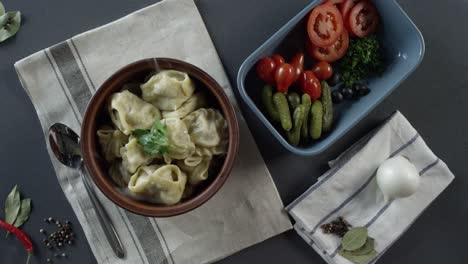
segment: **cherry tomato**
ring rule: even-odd
[[[275,62],[276,63],[276,67],[278,67],[285,63],[285,59],[280,55],[273,55],[272,58]]]
[[[342,34],[338,40],[332,46],[325,48],[318,47],[313,45],[312,43],[308,42],[306,47],[309,55],[319,61],[334,62],[341,58],[345,55],[349,45],[349,38],[348,34],[345,29]]]
[[[288,92],[287,91],[291,84],[293,84],[295,80],[296,76],[296,69],[290,64],[285,63],[277,68],[275,75],[276,84],[277,86],[277,90],[282,93]]]
[[[295,81],[297,81],[302,73],[303,72],[304,62],[304,54],[301,52],[299,52],[295,54],[290,63],[296,70],[296,76]]]
[[[324,3],[327,4],[332,4],[334,5],[343,3],[345,0],[328,0]]]
[[[343,22],[342,17],[338,9],[333,5],[325,3],[314,8],[310,14],[308,19],[307,26],[308,35],[310,40],[315,46],[322,47],[328,47],[337,41],[343,30]]]
[[[323,61],[321,61],[317,63],[312,67],[312,71],[319,80],[328,80],[333,74],[333,69],[331,65],[327,62]]]
[[[351,30],[356,36],[360,37],[364,37],[369,35],[375,32],[377,28],[379,21],[379,16],[377,10],[373,4],[369,1],[361,1],[354,6],[350,12],[348,20],[349,25]]]
[[[311,98],[314,101],[319,99],[321,95],[321,86],[320,82],[317,77],[316,77],[312,71],[304,71],[301,76],[300,81],[300,86],[303,93],[307,93]]]
[[[272,85],[275,84],[275,79],[276,65],[275,61],[271,58],[270,57],[266,57],[257,62],[256,68],[257,74],[259,78],[267,83]]]
[[[351,36],[354,36],[354,33],[351,32],[351,29],[349,23],[349,16],[350,12],[359,0],[345,0],[341,6],[340,10],[343,20],[344,25],[348,32]]]

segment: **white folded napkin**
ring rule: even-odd
[[[337,254],[342,240],[334,235],[323,233],[320,226],[333,220],[340,216],[349,222],[353,227],[368,227],[369,236],[375,238],[378,255],[369,263],[375,263],[378,259],[393,243],[397,241],[431,202],[450,184],[454,177],[448,168],[429,148],[421,137],[400,112],[397,112],[381,126],[370,133],[359,141],[335,160],[330,163],[331,169],[322,176],[316,184],[311,187],[302,195],[287,207],[287,210],[296,221],[295,228],[299,235],[317,251],[328,264],[347,264],[351,262]],[[421,178],[420,186],[417,192],[410,197],[391,201],[386,203],[376,183],[375,177],[378,166],[388,158],[399,155],[406,157],[413,163],[418,170]]]
[[[126,250],[126,258],[122,260],[115,257],[104,236],[77,172],[60,164],[48,149],[60,184],[80,222],[92,250],[98,262],[111,264],[124,263],[207,263],[212,262],[292,228],[291,224],[270,175],[242,116],[238,110],[240,133],[240,146],[238,158],[232,173],[223,187],[212,199],[198,209],[181,216],[157,219],[139,216],[117,207],[97,190],[99,198],[111,216]],[[153,57],[168,57],[183,60],[202,68],[218,81],[230,98],[232,103],[237,106],[228,80],[214,46],[193,0],[167,0],[136,12],[109,24],[82,34],[32,55],[16,63],[15,67],[22,84],[34,104],[45,135],[49,126],[55,122],[65,123],[79,132],[83,114],[92,95],[106,79],[120,68],[137,60]]]

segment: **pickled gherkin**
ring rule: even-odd
[[[303,121],[301,136],[302,134],[302,139],[307,140],[309,139],[309,114],[311,107],[311,103],[312,105],[311,99],[309,95],[305,93],[305,94],[302,95],[302,105],[304,105],[304,123]]]
[[[293,145],[295,146],[299,145],[299,144],[301,137],[301,132],[305,114],[305,106],[301,104],[294,110],[293,117],[294,123],[294,127],[291,131],[287,133],[289,142]]]
[[[261,97],[262,103],[266,111],[269,118],[274,122],[280,122],[280,118],[279,113],[275,107],[273,103],[273,89],[270,85],[265,85],[262,90]]]
[[[292,128],[291,114],[290,113],[288,102],[285,95],[283,93],[277,92],[273,97],[273,103],[279,113],[279,116],[282,127],[285,131],[290,131]]]
[[[321,101],[317,99],[312,105],[310,113],[312,113],[311,114],[310,135],[312,139],[316,140],[320,138],[322,133],[323,113],[323,106]]]

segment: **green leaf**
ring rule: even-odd
[[[368,236],[368,232],[367,228],[363,227],[357,227],[349,230],[344,236],[342,240],[342,243],[343,249],[349,251],[353,251],[363,247],[366,242]]]
[[[13,11],[15,12],[10,12],[6,13],[1,16],[0,17],[0,42],[2,42],[12,37],[17,33],[21,26],[21,13],[18,11]]]
[[[20,194],[17,185],[15,185],[15,186],[9,194],[5,202],[5,221],[10,224],[13,224],[17,217],[20,210],[21,205]]]
[[[6,12],[4,7],[2,3],[0,1],[0,16],[4,14],[6,13],[4,12]]]
[[[15,227],[19,227],[23,225],[28,219],[30,215],[31,211],[31,199],[27,198],[22,200],[21,201],[21,206],[17,217],[13,224]]]
[[[377,254],[378,253],[374,250],[373,250],[368,253],[364,255],[354,255],[348,251],[341,249],[338,252],[339,255],[354,263],[363,264],[367,263],[373,259]]]
[[[373,238],[369,237],[368,237],[365,244],[360,248],[356,250],[350,252],[351,254],[356,255],[365,255],[372,251],[374,249],[375,245],[375,241]]]
[[[153,126],[150,130],[136,129],[138,130],[133,131],[133,135],[137,138],[138,142],[143,148],[146,153],[153,154],[166,154],[170,153],[170,147],[171,145],[169,141],[168,135],[167,128],[166,124],[164,124],[157,119],[155,119]]]

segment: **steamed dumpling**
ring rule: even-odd
[[[176,165],[166,165],[162,166],[158,165],[153,165],[151,166],[146,166],[140,167],[137,171],[131,178],[128,187],[131,192],[145,199],[146,201],[168,205],[172,205],[178,203],[182,198],[187,180],[186,174],[180,170]]]
[[[167,128],[169,142],[171,143],[170,149],[170,153],[163,155],[167,163],[170,163],[171,159],[184,159],[192,155],[195,150],[195,146],[191,139],[190,135],[188,133],[187,127],[183,121],[177,118],[168,118],[161,121],[166,124]]]
[[[144,151],[142,146],[138,142],[137,138],[131,138],[129,142],[125,146],[121,148],[120,152],[121,152],[122,161],[124,168],[129,172],[134,174],[138,167],[150,164],[155,156],[147,153]]]
[[[103,155],[106,160],[110,162],[119,157],[121,157],[120,152],[120,148],[126,144],[128,137],[119,130],[116,130],[109,126],[102,126],[97,132],[98,140],[101,146]]]
[[[194,84],[187,73],[171,70],[166,70],[158,73],[152,77],[145,83],[141,87],[143,100],[151,103],[159,109],[166,111],[173,111],[177,109],[186,101],[191,97],[194,92],[195,88]]]
[[[196,154],[200,156],[208,156],[220,154],[224,154],[227,150],[228,138],[228,129],[227,122],[218,110],[201,108],[191,113],[183,119],[188,129],[188,131],[192,140],[196,146]]]
[[[196,166],[202,162],[203,158],[201,155],[198,155],[194,153],[194,154],[190,156],[183,160],[183,161],[186,166],[190,166],[192,167]]]
[[[150,129],[154,122],[155,118],[160,119],[160,113],[158,109],[151,104],[141,99],[134,94],[126,90],[118,93],[114,93],[111,98],[108,110],[113,123],[120,130],[126,135],[130,135],[134,129]]]
[[[202,181],[206,180],[208,177],[208,170],[210,166],[211,161],[211,157],[204,157],[198,165],[194,166],[187,166],[185,162],[183,161],[178,161],[177,165],[185,172],[186,172],[188,176],[188,180],[189,184],[194,185],[199,183]]]
[[[218,145],[214,147],[196,147],[195,154],[199,156],[205,156],[222,155],[227,153],[228,144],[228,140],[227,138],[223,138]]]
[[[194,94],[176,110],[174,111],[163,111],[162,114],[163,118],[171,118],[169,117],[183,118],[192,112],[206,105],[207,101],[207,100],[204,94],[200,92]]]
[[[124,166],[122,161],[119,162],[115,161],[115,163],[114,161],[109,169],[109,174],[116,185],[123,188],[123,187],[127,187],[128,183],[130,179],[131,175]]]

